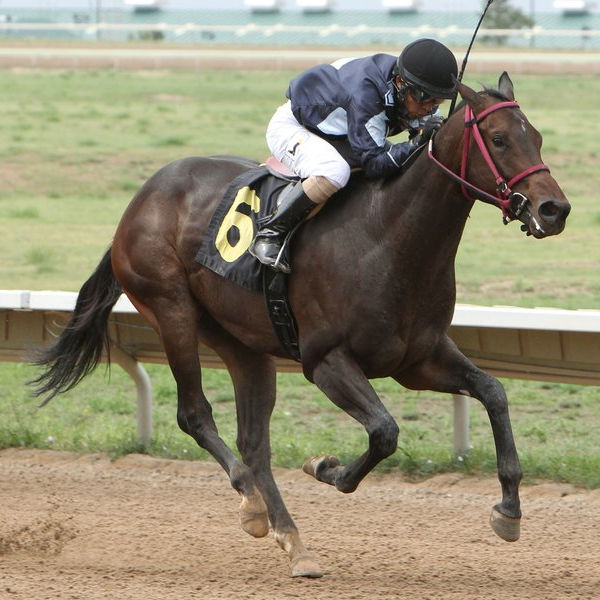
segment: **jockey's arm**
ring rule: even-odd
[[[361,159],[361,165],[367,177],[372,178],[383,177],[401,171],[401,165],[415,148],[413,144],[409,141],[392,144],[387,138],[387,119],[383,111],[377,114],[373,115],[362,123],[353,122],[349,118],[348,140],[354,151]]]
[[[367,177],[372,178],[384,177],[402,171],[402,164],[417,147],[419,139],[424,139],[430,123],[435,128],[439,128],[441,121],[441,116],[438,109],[425,117],[399,123],[391,124],[383,102],[377,90],[366,80],[361,90],[361,95],[352,102],[348,109],[348,140],[355,154],[360,157],[362,167]],[[414,130],[417,135],[408,141],[393,143],[387,139],[390,131],[394,134],[406,129]]]
[[[409,123],[411,135],[408,141],[393,143],[383,136],[383,145],[376,150],[372,149],[362,154],[363,160],[363,168],[367,176],[373,178],[385,176],[402,170],[402,165],[417,148],[428,141],[435,131],[441,127],[443,120],[439,109],[432,114]],[[382,121],[379,127],[380,134],[376,139],[380,141],[384,126]],[[380,115],[376,115],[373,120],[377,119]],[[387,127],[387,120],[384,125]]]

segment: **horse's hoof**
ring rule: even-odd
[[[257,538],[264,537],[269,533],[269,524],[266,506],[260,494],[257,493],[250,496],[243,496],[239,509],[240,524],[243,530],[250,535]]]
[[[339,459],[334,456],[328,455],[326,456],[317,456],[307,460],[302,466],[302,470],[316,479],[321,481],[320,474],[326,469],[336,467],[340,465]]]
[[[295,577],[319,578],[323,575],[316,560],[312,554],[307,551],[300,539],[298,532],[294,530],[279,532],[275,531],[275,539],[277,543],[288,555],[290,559],[291,575]]]
[[[502,514],[497,509],[493,508],[490,518],[490,524],[495,533],[501,538],[506,541],[511,542],[517,541],[520,536],[520,518],[512,518]]]
[[[291,573],[292,577],[296,577],[319,578],[323,576],[323,574],[319,567],[318,563],[316,561],[311,555],[307,554],[307,555],[299,557],[292,562],[291,567]]]

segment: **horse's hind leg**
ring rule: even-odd
[[[288,512],[273,477],[270,464],[270,445],[269,424],[275,401],[275,368],[271,360],[262,357],[259,361],[239,361],[235,367],[230,369],[235,388],[238,417],[238,439],[237,444],[245,463],[251,468],[258,486],[265,500],[277,543],[288,553],[292,576],[321,577],[322,573],[316,560],[304,547],[292,518]]]
[[[515,541],[519,538],[521,513],[519,495],[519,486],[522,475],[509,417],[508,403],[504,389],[500,382],[495,378],[474,366],[456,347],[447,337],[430,358],[395,377],[402,385],[414,389],[424,389],[457,394],[469,395],[479,400],[484,406],[488,414],[496,447],[498,475],[502,490],[502,501],[493,508],[490,523],[496,534],[506,541]]]
[[[233,382],[236,400],[238,427],[237,445],[245,464],[251,469],[257,486],[267,505],[268,515],[273,527],[276,541],[288,553],[292,576],[320,577],[322,573],[315,559],[304,547],[295,524],[284,503],[272,474],[270,462],[270,440],[269,427],[271,415],[275,404],[276,390],[276,369],[270,357],[252,352],[227,334],[213,330],[210,334],[203,338],[220,356],[227,366]],[[261,524],[260,504],[245,498],[240,508],[240,518],[244,529]]]
[[[128,294],[138,309],[157,325],[161,337],[171,370],[176,381],[178,402],[177,419],[179,427],[212,455],[225,470],[229,476],[232,487],[245,498],[251,498],[260,504],[260,495],[254,483],[254,478],[249,468],[238,460],[232,451],[219,435],[212,414],[212,409],[203,392],[198,347],[198,329],[200,321],[200,310],[187,291],[171,288],[170,292],[175,297],[155,299],[141,303],[132,294]],[[249,532],[262,537],[268,533],[268,527],[262,527]]]

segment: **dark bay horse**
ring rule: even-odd
[[[488,413],[495,442],[502,499],[492,510],[491,526],[500,537],[511,542],[518,539],[521,513],[518,489],[522,474],[510,424],[507,399],[501,383],[466,359],[447,335],[455,303],[455,255],[473,202],[461,188],[477,197],[497,198],[506,216],[519,217],[523,230],[537,238],[561,233],[571,206],[540,158],[541,138],[515,102],[511,79],[503,73],[497,90],[475,91],[459,83],[463,103],[438,132],[430,157],[424,151],[403,176],[369,182],[359,174],[314,218],[305,223],[293,243],[293,272],[289,280],[290,302],[298,324],[302,367],[306,378],[317,385],[330,400],[362,424],[368,433],[368,450],[345,467],[333,456],[313,457],[302,467],[307,473],[345,493],[352,492],[376,464],[396,451],[399,428],[368,382],[371,378],[392,377],[404,387],[468,395],[480,400]],[[240,518],[243,529],[255,537],[266,536],[271,524],[277,542],[287,552],[294,576],[318,577],[322,574],[315,558],[305,548],[273,478],[270,465],[269,421],[275,402],[276,369],[271,355],[284,356],[270,322],[262,295],[237,286],[195,262],[196,252],[218,202],[232,179],[256,164],[239,158],[184,158],[162,168],[144,184],[124,213],[112,245],[89,280],[83,285],[70,323],[40,360],[46,369],[37,380],[39,394],[51,397],[74,386],[96,363],[109,344],[107,325],[109,312],[123,290],[160,336],[178,389],[177,424],[218,461],[241,497]],[[199,339],[216,351],[228,368],[234,385],[238,424],[237,446],[241,461],[219,436],[203,391],[198,353]],[[463,133],[476,122],[483,146]]]

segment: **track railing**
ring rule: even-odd
[[[487,307],[457,304],[449,333],[462,352],[478,366],[499,377],[592,385],[600,385],[600,310],[566,310],[550,308]],[[68,320],[78,298],[75,292],[0,290],[0,360],[22,362],[27,360],[27,351],[35,347],[48,345]],[[114,307],[110,320],[111,360],[122,367],[133,379],[137,390],[138,412],[138,437],[143,444],[148,445],[152,438],[152,387],[150,379],[141,363],[166,363],[166,357],[158,335],[150,328],[126,297],[122,296]],[[457,395],[453,397],[454,409],[454,449],[459,455],[469,450],[469,398]],[[199,345],[200,364],[209,368],[225,368],[220,359],[209,347]],[[300,365],[294,361],[277,358],[276,364],[279,371],[301,372]]]

